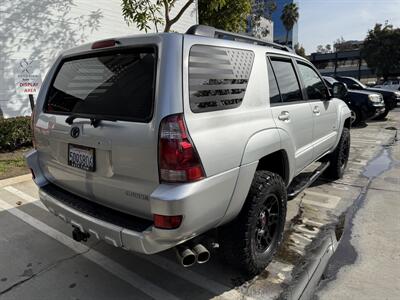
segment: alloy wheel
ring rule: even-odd
[[[269,250],[270,247],[273,243],[277,236],[278,230],[279,215],[280,211],[279,210],[278,199],[275,194],[268,195],[260,212],[258,216],[255,231],[255,240],[256,252],[263,253]]]

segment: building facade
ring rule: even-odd
[[[351,47],[346,47],[350,50],[345,50],[328,53],[312,53],[309,58],[312,63],[316,66],[322,75],[327,76],[344,76],[353,77],[358,79],[365,83],[375,82],[377,79],[376,73],[373,69],[369,68],[366,62],[362,57],[361,52],[362,41],[351,41]]]
[[[21,115],[27,115],[31,113],[28,96],[18,91],[16,82],[20,72],[30,73],[42,80],[55,58],[64,50],[85,43],[117,36],[136,34],[141,32],[132,25],[128,27],[122,16],[120,0],[99,0],[95,1],[83,0],[15,0],[15,1],[0,1],[0,117],[11,117]],[[192,25],[198,23],[197,0],[186,11],[179,21],[171,29],[178,32],[184,32]],[[186,1],[178,0],[170,15],[174,16],[186,2]],[[154,27],[148,32],[155,32]]]
[[[274,24],[274,41],[281,44],[285,44],[286,40],[286,34],[287,32],[281,20],[281,17],[284,6],[291,3],[297,3],[297,1],[291,0],[276,0],[277,7],[276,11],[272,14],[272,20]],[[292,47],[298,43],[298,21],[293,28],[294,29],[289,32],[288,44]]]

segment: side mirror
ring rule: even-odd
[[[335,82],[333,85],[332,89],[333,91],[333,96],[334,98],[345,99],[348,93],[347,85],[341,82]]]
[[[362,88],[357,84],[351,84],[350,88],[353,89],[358,90]]]

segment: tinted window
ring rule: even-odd
[[[48,93],[45,111],[49,113],[72,114],[87,116],[99,116],[121,120],[131,120],[141,122],[150,121],[152,113],[154,89],[156,57],[154,48],[144,48],[122,52],[115,52],[65,61],[61,66]]]
[[[295,71],[291,61],[274,59],[273,57],[272,64],[276,77],[281,94],[283,102],[289,102],[302,100],[302,96],[299,84],[295,74]]]
[[[343,83],[344,83],[349,86],[355,83],[353,81],[346,78],[337,78],[338,80],[339,81]]]
[[[349,87],[347,88],[351,88],[355,86],[353,85],[357,85],[362,88],[366,88],[366,86],[361,83],[361,82],[354,79],[348,78],[344,78],[338,77],[337,80],[341,82],[346,84]]]
[[[269,83],[269,87],[270,103],[280,103],[281,101],[281,99],[278,87],[275,76],[272,69],[270,61],[267,58],[267,64]]]
[[[308,97],[308,99],[312,100],[313,99],[327,99],[327,90],[324,84],[321,79],[315,71],[310,67],[304,64],[300,63],[298,63],[299,72],[304,84]]]
[[[245,50],[201,45],[195,45],[190,49],[189,60],[189,101],[192,112],[199,113],[238,108],[240,106],[244,98],[252,68],[254,57],[254,52]]]

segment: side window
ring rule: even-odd
[[[277,58],[271,58],[273,70],[274,70],[283,102],[289,102],[298,101],[302,100],[302,96],[300,88],[295,72],[294,68],[290,60],[286,60]]]
[[[282,101],[278,87],[275,76],[273,72],[271,64],[268,58],[267,59],[267,64],[269,83],[269,87],[270,103],[278,103],[282,102]]]
[[[253,65],[254,57],[254,52],[246,50],[202,45],[193,45],[189,54],[189,99],[191,111],[195,113],[200,113],[237,108],[241,105],[244,98]]]
[[[309,100],[323,99],[323,100],[327,99],[327,91],[326,87],[317,73],[310,67],[302,63],[298,63],[299,72],[304,84],[308,97]]]

